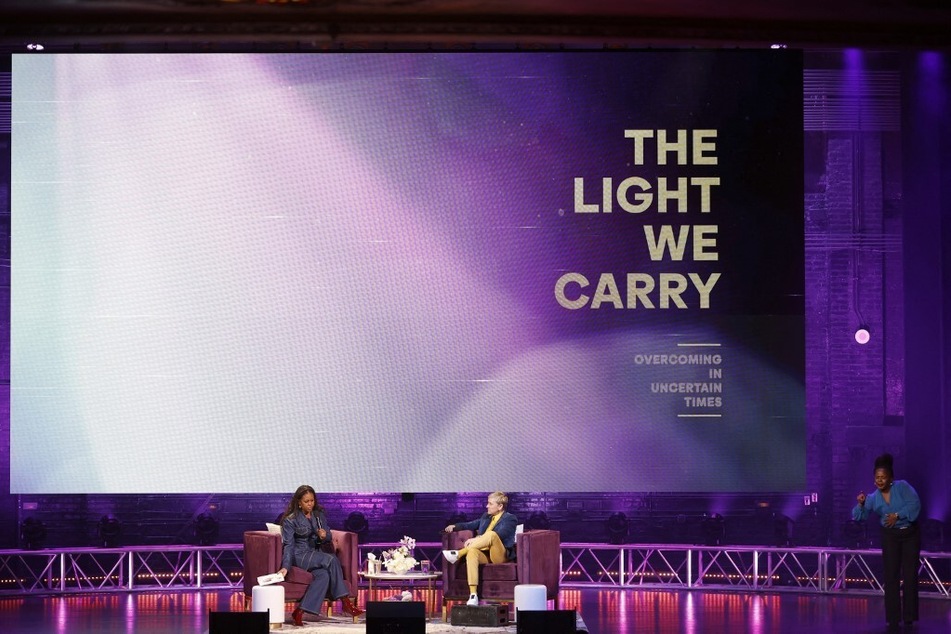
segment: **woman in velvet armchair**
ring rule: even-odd
[[[326,596],[341,600],[344,611],[352,617],[356,617],[364,612],[355,606],[349,595],[349,589],[344,579],[341,564],[332,550],[332,536],[323,508],[317,504],[315,492],[310,485],[301,485],[294,493],[281,519],[283,550],[282,568],[278,572],[285,576],[292,565],[311,572],[313,578],[299,605],[292,614],[295,625],[303,625],[303,612],[318,614]],[[331,544],[331,552],[325,552],[322,547]]]

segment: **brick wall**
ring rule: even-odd
[[[807,407],[810,481],[830,505],[820,521],[822,533],[833,543],[841,539],[841,531],[857,492],[869,487],[873,457],[886,449],[894,454],[899,465],[904,458],[904,434],[901,405],[903,401],[903,346],[886,344],[902,337],[900,228],[884,219],[885,201],[900,198],[900,191],[887,191],[883,177],[883,148],[894,148],[893,134],[884,132],[841,131],[812,134],[808,144],[825,148],[825,170],[806,170],[814,175],[814,182],[806,182],[807,352]],[[873,337],[866,346],[857,345],[851,335],[862,322],[870,326]],[[896,182],[889,180],[889,187],[898,188]]]
[[[526,524],[548,525],[561,531],[563,541],[604,542],[610,538],[605,523],[615,513],[624,513],[631,522],[625,541],[702,543],[701,520],[715,508],[725,519],[728,543],[769,543],[773,538],[772,513],[789,512],[790,504],[797,508],[796,543],[816,543],[816,510],[803,507],[802,494],[740,495],[717,496],[716,502],[708,495],[535,493],[511,493],[511,510]],[[239,543],[244,530],[264,528],[264,522],[274,521],[286,504],[290,494],[217,495],[110,495],[20,496],[19,518],[34,517],[45,522],[48,532],[46,546],[77,546],[100,545],[97,529],[101,516],[113,515],[123,523],[119,545],[199,543],[194,521],[202,512],[219,520],[217,543]],[[439,541],[441,529],[450,522],[476,518],[484,511],[486,492],[450,494],[438,493],[318,494],[333,527],[344,528],[349,514],[358,512],[365,516],[369,528],[359,536],[361,543],[396,541],[403,535],[410,535],[421,541]]]

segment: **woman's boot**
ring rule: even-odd
[[[341,598],[343,610],[349,615],[355,619],[364,612],[355,606],[353,602],[349,596],[345,596]]]

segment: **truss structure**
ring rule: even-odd
[[[86,548],[46,550],[0,550],[0,594],[96,592],[215,587],[242,587],[243,547],[239,544],[203,547],[187,546],[130,547],[124,548]]]
[[[706,546],[667,544],[633,544],[563,543],[561,551],[562,586],[571,587],[657,588],[727,590],[737,592],[774,591],[875,594],[883,592],[881,551],[826,548],[745,546]],[[0,595],[217,588],[243,589],[243,548],[241,544],[210,546],[176,546],[26,550],[0,550]],[[951,600],[951,552],[923,552],[920,559],[919,584],[921,594]],[[416,559],[430,559],[438,569],[441,554],[439,543],[417,543]],[[370,552],[379,553],[394,544],[361,544],[360,561]]]
[[[789,591],[813,593],[883,593],[881,551],[826,548],[746,546],[710,546],[655,544],[614,545],[582,543],[562,543],[562,583],[567,586],[590,585],[625,588],[713,589],[739,591]],[[919,568],[919,589],[923,594],[951,599],[951,552],[921,552]]]

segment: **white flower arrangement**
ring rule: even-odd
[[[399,542],[398,547],[382,552],[383,564],[389,573],[399,574],[403,574],[416,567],[417,561],[413,556],[416,544],[416,540],[408,536],[404,536]]]

